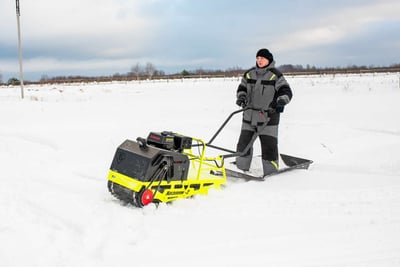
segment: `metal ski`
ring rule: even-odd
[[[297,169],[308,169],[310,165],[314,161],[310,160],[301,158],[288,155],[284,154],[280,154],[282,160],[287,167],[285,167],[273,173],[269,174],[265,176],[254,176],[247,173],[242,172],[229,169],[225,169],[227,177],[237,178],[246,180],[247,181],[253,180],[254,181],[263,181],[267,178],[279,174]]]

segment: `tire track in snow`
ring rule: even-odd
[[[7,138],[22,141],[27,142],[38,146],[45,147],[54,151],[59,150],[59,146],[55,143],[51,141],[40,136],[37,136],[33,134],[12,133],[11,133],[0,133],[0,137],[5,138]]]
[[[353,129],[364,132],[371,133],[376,133],[380,134],[389,135],[400,136],[400,132],[399,131],[389,130],[376,129],[360,128],[353,128]]]

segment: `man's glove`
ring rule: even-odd
[[[275,109],[277,113],[282,113],[284,110],[284,106],[290,102],[290,98],[286,95],[282,95],[277,98],[276,107]]]
[[[243,108],[247,105],[247,95],[246,93],[242,93],[238,95],[236,102],[237,105]]]

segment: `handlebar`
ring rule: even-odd
[[[258,133],[254,134],[250,142],[246,148],[241,152],[233,151],[233,150],[213,145],[211,144],[220,133],[234,115],[245,111],[250,109],[256,111],[258,111],[262,113],[262,115],[266,117],[266,121],[265,123],[261,125],[262,129],[267,126],[268,120],[268,116],[265,114],[273,114],[276,112],[274,109],[270,108],[266,110],[261,109],[247,106],[241,109],[235,111],[230,114],[217,131],[212,137],[209,142],[207,142],[206,146],[210,147],[230,153],[230,154],[225,155],[221,155],[225,158],[245,155],[252,146],[254,141],[259,135]]]

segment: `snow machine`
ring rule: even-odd
[[[146,139],[138,137],[136,141],[128,140],[124,141],[118,148],[112,162],[108,177],[108,188],[111,193],[123,202],[130,203],[138,207],[142,207],[153,202],[169,202],[177,199],[190,197],[196,194],[207,194],[210,188],[214,188],[219,189],[226,181],[226,176],[223,161],[223,157],[219,156],[215,157],[206,157],[206,144],[203,140],[167,131],[161,132],[151,132]]]
[[[250,108],[248,107],[232,112],[208,143],[200,139],[182,135],[171,131],[151,132],[146,139],[139,137],[135,141],[125,140],[116,150],[108,176],[108,189],[115,197],[126,203],[130,203],[138,207],[142,207],[151,203],[168,202],[181,198],[187,198],[197,194],[207,194],[210,188],[220,189],[222,185],[226,183],[227,176],[233,178],[239,178],[247,180],[263,180],[267,177],[259,177],[250,175],[243,172],[225,168],[224,163],[225,158],[245,155],[252,146],[258,135],[254,135],[252,140],[243,152],[238,152],[211,144],[233,116]],[[280,156],[286,167],[277,171],[273,175],[296,169],[307,169],[313,161],[280,153]],[[213,157],[206,157],[206,148],[211,148],[229,153]],[[266,116],[265,111],[259,111]]]

